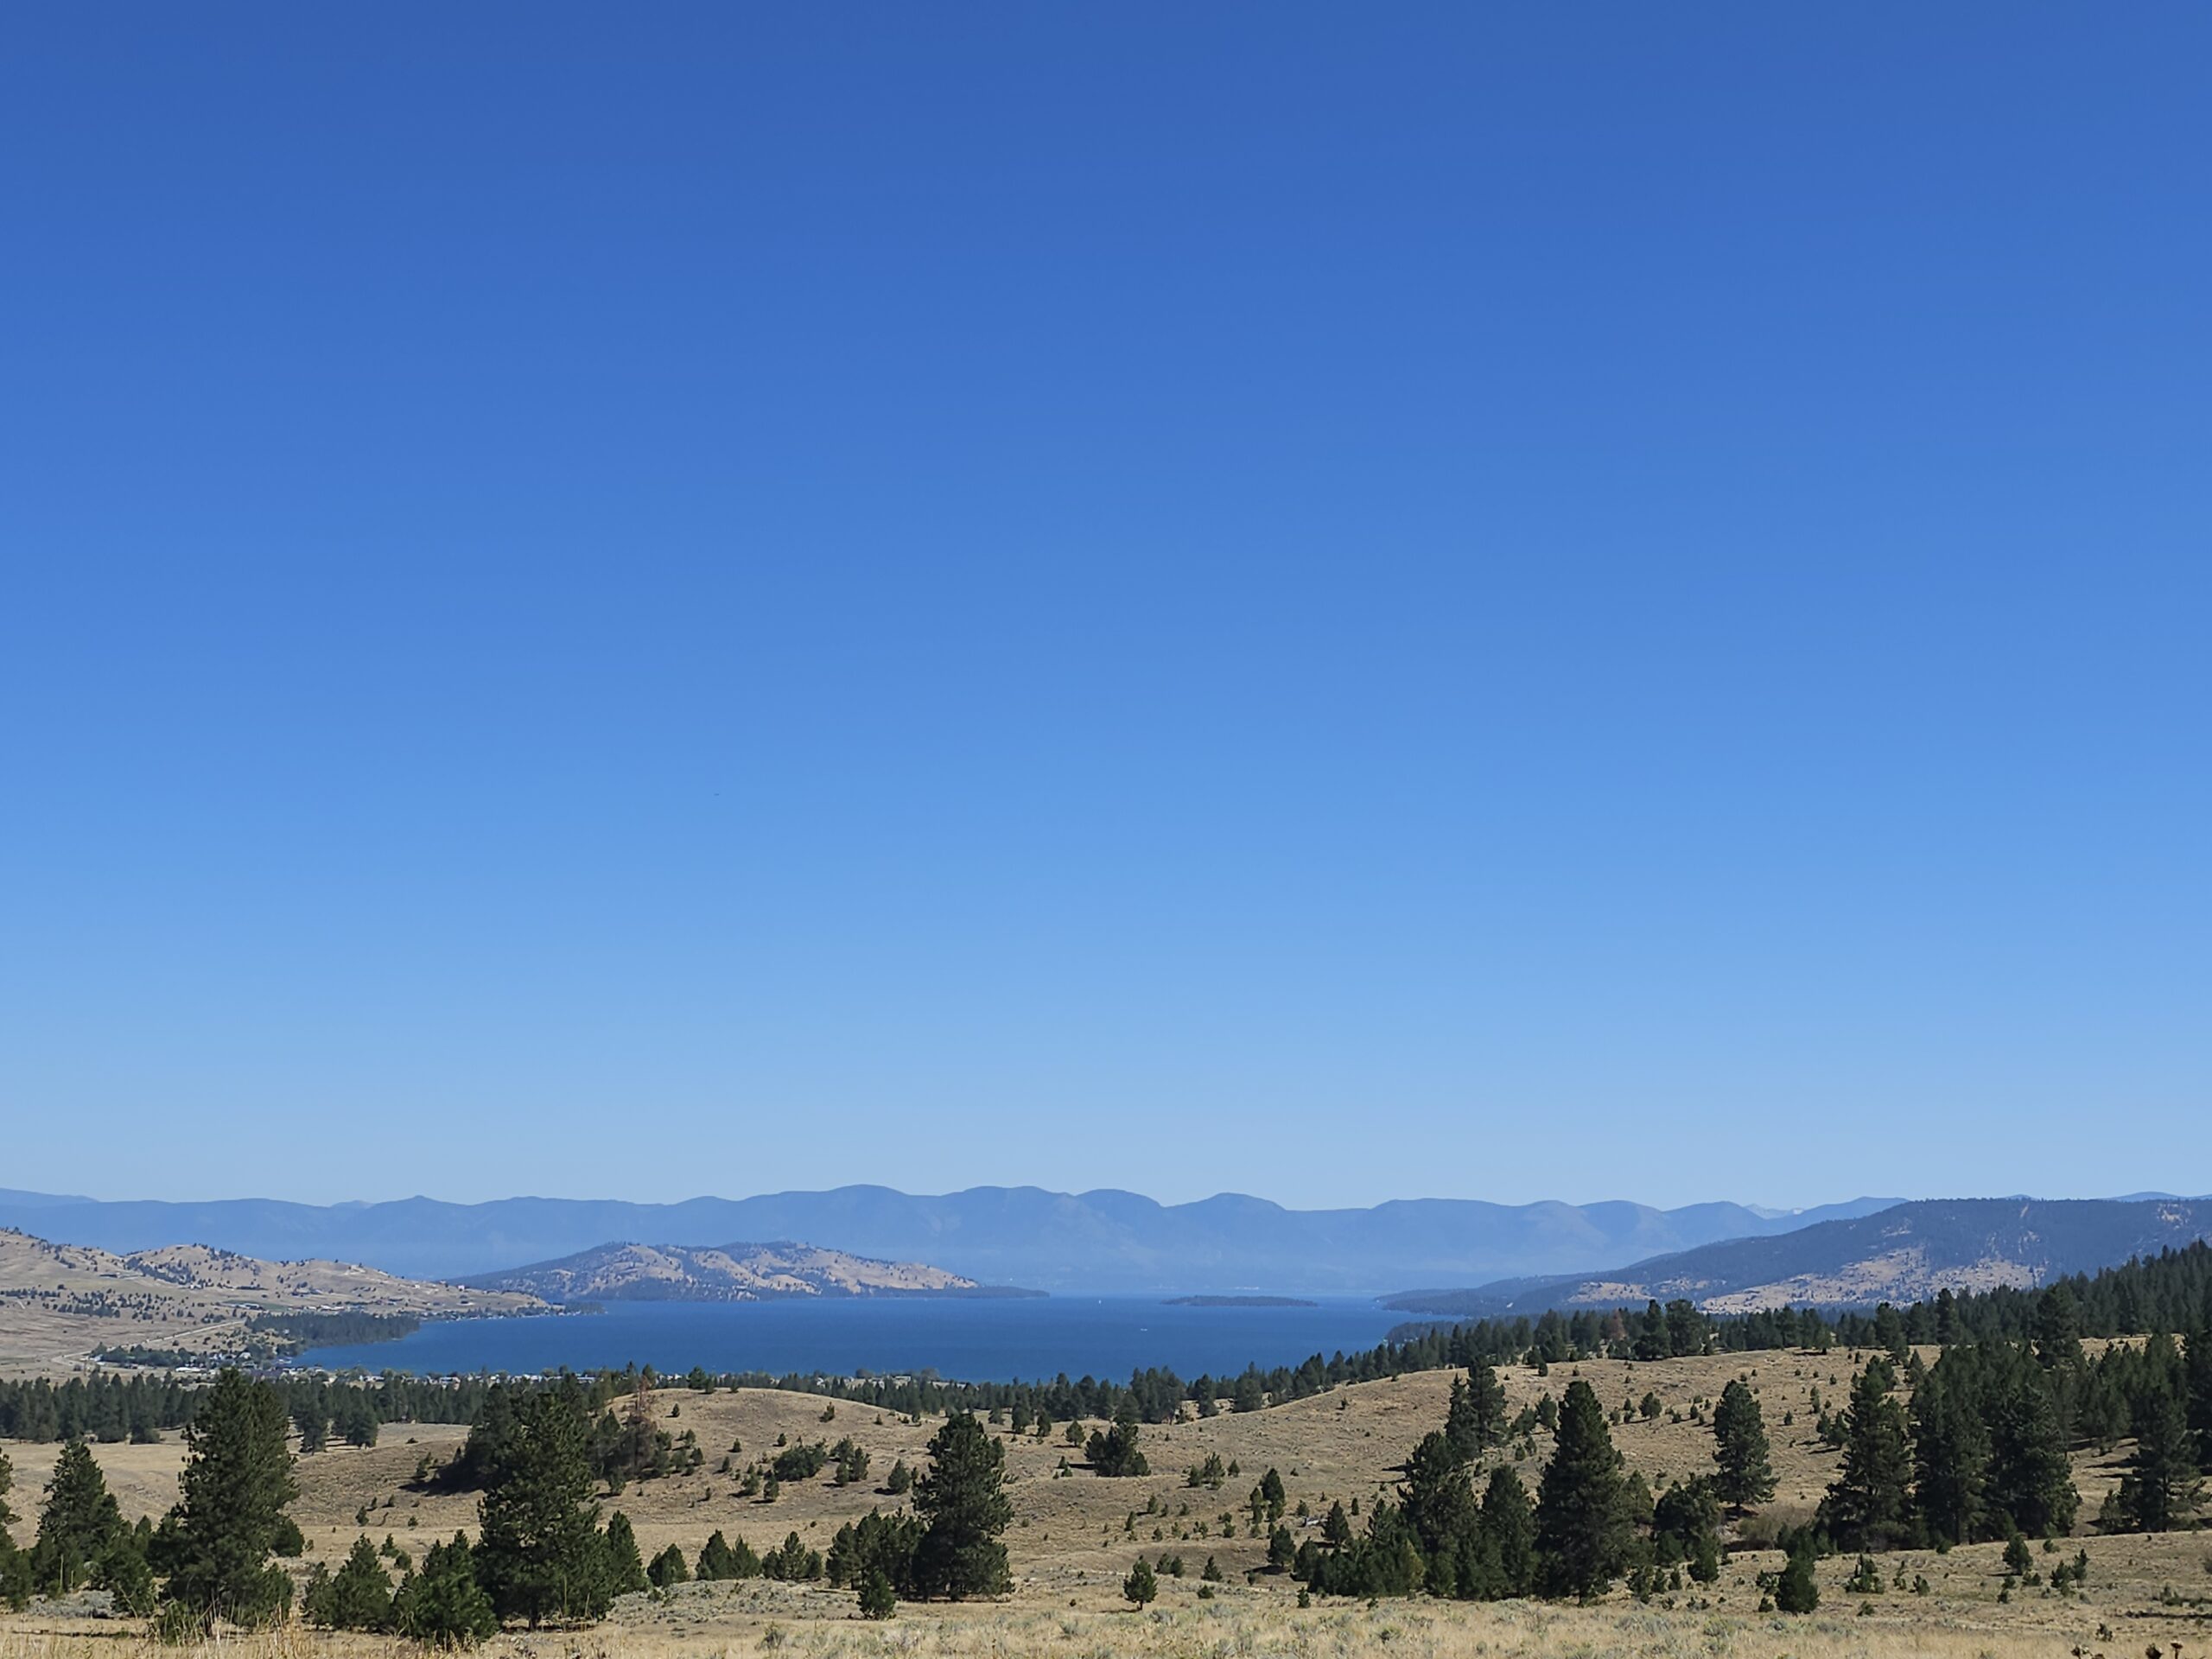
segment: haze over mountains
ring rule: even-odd
[[[704,1198],[669,1205],[524,1197],[467,1205],[419,1198],[386,1203],[310,1205],[271,1199],[104,1202],[79,1197],[0,1190],[0,1225],[17,1225],[48,1238],[124,1252],[193,1241],[271,1259],[337,1258],[418,1278],[458,1278],[540,1264],[626,1240],[660,1246],[717,1247],[733,1239],[799,1240],[822,1249],[931,1267],[982,1284],[1112,1293],[1262,1291],[1370,1295],[1422,1284],[1483,1285],[1501,1279],[1580,1273],[1729,1239],[1777,1236],[1834,1218],[1869,1215],[1898,1201],[1871,1198],[1787,1214],[1726,1202],[1662,1210],[1632,1203],[1503,1205],[1469,1199],[1409,1199],[1361,1209],[1294,1211],[1261,1198],[1230,1193],[1173,1206],[1115,1189],[1071,1194],[1031,1187],[979,1187],[945,1195],[910,1195],[879,1185],[734,1198]]]
[[[1683,1298],[1717,1315],[1784,1306],[1865,1306],[1887,1300],[1901,1306],[1948,1287],[1961,1292],[2037,1285],[2212,1237],[2212,1200],[2162,1197],[2126,1200],[1947,1199],[1905,1203],[1867,1216],[1827,1220],[1784,1235],[1726,1240],[1600,1272],[1514,1280],[1459,1289],[1412,1292],[1387,1299],[1386,1305],[1408,1313],[1465,1318],[1541,1313],[1548,1309],[1608,1308]]]

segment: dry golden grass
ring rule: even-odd
[[[2077,1640],[2061,1634],[1941,1625],[1905,1618],[1816,1615],[1802,1620],[1677,1612],[1624,1605],[1587,1609],[1529,1604],[1471,1605],[1421,1601],[1295,1608],[1280,1599],[1230,1598],[1136,1613],[1063,1611],[1020,1606],[904,1608],[887,1624],[869,1624],[851,1616],[849,1597],[836,1609],[796,1605],[825,1598],[753,1593],[716,1586],[671,1596],[660,1618],[643,1624],[626,1614],[592,1630],[506,1634],[482,1649],[489,1659],[735,1659],[735,1656],[779,1655],[802,1659],[1024,1659],[1028,1655],[1067,1659],[1224,1659],[1276,1655],[1284,1659],[1357,1659],[1380,1654],[1420,1659],[2054,1659],[2071,1653]],[[390,1639],[311,1632],[293,1627],[177,1649],[157,1648],[136,1629],[103,1634],[83,1629],[0,1630],[0,1659],[368,1659],[404,1649]],[[2167,1634],[2145,1626],[2104,1643],[2085,1637],[2083,1651],[2126,1659]],[[2200,1627],[2171,1627],[2188,1656]],[[714,1610],[690,1614],[694,1602]]]
[[[1863,1599],[1842,1590],[1852,1561],[1821,1564],[1822,1613],[1807,1621],[1758,1614],[1756,1575],[1780,1558],[1741,1549],[1703,1605],[1637,1606],[1621,1592],[1596,1609],[1407,1603],[1296,1609],[1294,1585],[1245,1573],[1263,1564],[1264,1545],[1242,1524],[1244,1496],[1270,1465],[1315,1526],[1334,1500],[1367,1504],[1396,1485],[1398,1460],[1443,1414],[1452,1375],[1434,1372],[1357,1386],[1250,1414],[1228,1414],[1143,1431],[1151,1477],[1109,1481],[1087,1472],[1060,1436],[1007,1438],[1014,1594],[989,1606],[905,1608],[887,1628],[857,1622],[849,1593],[754,1580],[624,1599],[609,1623],[593,1630],[505,1637],[490,1651],[519,1659],[566,1656],[817,1654],[1316,1655],[1386,1652],[1431,1655],[1698,1654],[1708,1659],[1891,1654],[2024,1656],[2094,1653],[2133,1659],[2152,1642],[2184,1643],[2183,1659],[2212,1642],[2212,1535],[2082,1537],[2037,1561],[2044,1570],[2082,1548],[2091,1561],[2087,1594],[2066,1599],[2024,1586],[2005,1604],[1998,1545],[1879,1557],[1889,1590]],[[766,1550],[792,1530],[819,1549],[842,1521],[900,1503],[875,1491],[896,1458],[918,1465],[939,1419],[914,1423],[841,1402],[825,1423],[823,1399],[763,1389],[702,1395],[664,1389],[651,1404],[663,1427],[696,1432],[708,1461],[700,1473],[640,1482],[606,1503],[628,1515],[648,1557],[671,1541],[692,1554],[715,1529]],[[1656,1393],[1660,1417],[1614,1427],[1617,1445],[1654,1484],[1710,1470],[1709,1407],[1730,1376],[1744,1375],[1763,1400],[1781,1484],[1769,1516],[1808,1515],[1836,1461],[1812,1442],[1813,1391],[1840,1406],[1856,1363],[1851,1355],[1764,1354],[1635,1364],[1612,1362],[1502,1372],[1515,1408],[1581,1376],[1611,1410]],[[335,1562],[363,1528],[414,1551],[475,1522],[474,1497],[416,1493],[408,1482],[422,1456],[450,1454],[465,1432],[452,1426],[389,1425],[375,1449],[334,1448],[302,1459],[295,1505],[314,1560]],[[773,1503],[744,1500],[715,1466],[735,1440],[741,1466],[776,1442],[851,1436],[872,1453],[866,1486],[793,1482]],[[137,1626],[48,1618],[37,1611],[0,1624],[0,1659],[49,1659],[137,1647]],[[126,1514],[155,1513],[171,1502],[181,1447],[98,1447]],[[390,1643],[296,1633],[228,1643],[261,1659],[388,1650]],[[1138,1554],[1182,1555],[1187,1576],[1162,1576],[1160,1601],[1145,1615],[1128,1611],[1118,1586]],[[32,1509],[55,1448],[16,1445],[19,1508]],[[1241,1469],[1219,1491],[1188,1488],[1184,1475],[1211,1452]],[[2112,1459],[2077,1465],[2088,1516],[2113,1478]],[[1227,1579],[1203,1600],[1198,1573],[1211,1554]],[[1523,1476],[1533,1484],[1548,1447],[1541,1433]]]

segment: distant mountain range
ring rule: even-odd
[[[1510,1277],[1569,1274],[1742,1236],[1767,1236],[1885,1209],[1897,1200],[1874,1198],[1780,1215],[1729,1202],[1662,1210],[1631,1203],[1498,1205],[1478,1200],[1414,1199],[1357,1209],[1300,1211],[1236,1193],[1173,1206],[1114,1189],[1071,1195],[1033,1187],[981,1187],[937,1197],[857,1185],[735,1199],[702,1198],[670,1205],[524,1197],[466,1205],[424,1198],[321,1206],[266,1199],[119,1202],[0,1190],[0,1222],[65,1241],[125,1252],[192,1241],[268,1258],[336,1257],[418,1278],[461,1278],[553,1261],[622,1239],[711,1248],[732,1239],[806,1239],[818,1247],[890,1262],[924,1262],[976,1282],[1103,1293],[1250,1292],[1373,1294],[1408,1284],[1478,1284]]]
[[[1827,1220],[1783,1235],[1717,1242],[1602,1271],[1519,1278],[1465,1289],[1408,1292],[1386,1299],[1386,1306],[1411,1313],[1467,1318],[1539,1313],[1552,1308],[1611,1307],[1687,1298],[1712,1313],[1739,1313],[1783,1305],[1867,1307],[1885,1300],[1902,1305],[1947,1288],[1961,1291],[2040,1285],[2057,1277],[2094,1270],[2212,1236],[2212,1200],[2159,1198],[2126,1200],[1949,1199],[1905,1203],[1862,1217]]]
[[[532,1295],[556,1303],[614,1300],[751,1301],[805,1298],[1020,1294],[1018,1291],[987,1289],[969,1279],[921,1263],[882,1261],[788,1242],[700,1247],[610,1243],[554,1261],[466,1278],[459,1282],[467,1287]]]

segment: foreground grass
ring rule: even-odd
[[[1342,1659],[1382,1654],[1415,1659],[1595,1659],[1617,1655],[1665,1659],[1875,1659],[1886,1655],[1940,1659],[2058,1659],[2075,1645],[2055,1633],[1961,1629],[1841,1616],[1793,1619],[1665,1612],[1641,1608],[1569,1608],[1528,1604],[1472,1606],[1414,1601],[1295,1610],[1273,1605],[1187,1608],[1142,1613],[1052,1612],[1015,1606],[905,1609],[887,1624],[826,1618],[776,1619],[691,1631],[607,1625],[587,1630],[505,1635],[481,1650],[489,1659],[727,1659],[760,1653],[811,1659],[969,1659],[973,1656],[1066,1656],[1066,1659]],[[0,1633],[0,1659],[364,1659],[404,1650],[396,1641],[315,1632],[294,1625],[271,1632],[226,1636],[191,1648],[160,1648],[138,1629],[20,1630]],[[2138,1649],[2113,1647],[2113,1659]]]

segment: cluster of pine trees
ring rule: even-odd
[[[1842,1451],[1840,1467],[1813,1522],[1781,1536],[1789,1565],[1766,1586],[1780,1611],[1808,1611],[1817,1603],[1811,1562],[1833,1551],[1872,1553],[2003,1539],[2058,1538],[2075,1527],[2081,1502],[2069,1459],[2074,1448],[2134,1440],[2125,1478],[2097,1521],[2102,1529],[2162,1531],[2192,1523],[2202,1509],[2212,1463],[2212,1250],[2201,1244],[2037,1292],[1934,1299],[1902,1312],[1884,1306],[1854,1331],[1883,1346],[1856,1375],[1847,1409],[1821,1429]],[[1715,1471],[1654,1494],[1613,1448],[1605,1413],[1586,1382],[1574,1379],[1550,1414],[1555,1445],[1533,1499],[1510,1465],[1494,1468],[1478,1495],[1474,1478],[1486,1452],[1515,1433],[1493,1366],[1480,1358],[1452,1387],[1445,1424],[1409,1454],[1397,1501],[1376,1503],[1359,1535],[1339,1504],[1313,1539],[1291,1551],[1287,1568],[1317,1593],[1364,1596],[1427,1592],[1469,1599],[1535,1594],[1589,1598],[1625,1576],[1639,1596],[1679,1579],[1711,1583],[1721,1567],[1723,1522],[1764,1501],[1774,1491],[1769,1445],[1758,1401],[1741,1378],[1729,1382],[1713,1414]],[[1604,1340],[1646,1360],[1715,1349],[1721,1325],[1655,1305]],[[2163,1331],[2088,1359],[2081,1338],[2118,1323],[2152,1317],[2183,1325],[2182,1341]],[[1914,1331],[1942,1330],[1951,1341],[1929,1367],[1915,1352]],[[1539,1349],[1523,1355],[1541,1371],[1551,1361]]]
[[[1928,1368],[1900,1336],[1894,1353],[1875,1356],[1857,1376],[1846,1415],[1826,1429],[1843,1447],[1843,1465],[1816,1520],[1821,1546],[1874,1551],[1905,1545],[1947,1545],[2013,1537],[2057,1537],[2074,1529],[2082,1501],[2069,1472],[2072,1450],[2135,1440],[2121,1484],[2096,1519],[2101,1530],[2165,1531],[2191,1523],[2202,1506],[2212,1446],[2212,1305],[2200,1307],[2205,1320],[2179,1344],[2167,1333],[2109,1347],[2092,1363],[2083,1352],[2082,1306],[2071,1283],[2059,1283],[2032,1300],[2032,1323],[2020,1337],[1986,1336],[1946,1347]],[[1896,1398],[1901,1370],[1910,1389],[1910,1406]],[[2197,1264],[2177,1252],[2171,1264],[2184,1273]],[[2129,1278],[2157,1280],[2137,1265]]]
[[[1291,1553],[1287,1568],[1317,1593],[1357,1596],[1425,1592],[1463,1599],[1494,1599],[1529,1595],[1591,1598],[1626,1574],[1642,1596],[1687,1573],[1694,1582],[1710,1583],[1719,1574],[1723,1518],[1771,1496],[1773,1483],[1768,1444],[1757,1400],[1741,1382],[1731,1382],[1714,1414],[1714,1471],[1653,1495],[1640,1474],[1625,1470],[1595,1392],[1580,1378],[1571,1381],[1555,1411],[1554,1448],[1533,1497],[1510,1464],[1491,1469],[1478,1495],[1474,1478],[1484,1456],[1508,1436],[1503,1390],[1489,1363],[1480,1362],[1453,1384],[1445,1427],[1425,1437],[1408,1458],[1397,1500],[1376,1503],[1359,1534],[1340,1503],[1332,1508],[1320,1531]],[[1271,1554],[1287,1548],[1287,1532]]]
[[[302,1548],[298,1529],[283,1512],[294,1492],[284,1403],[275,1389],[232,1370],[200,1393],[186,1433],[187,1456],[180,1478],[181,1500],[158,1524],[125,1525],[89,1446],[80,1438],[66,1443],[45,1492],[38,1533],[28,1552],[16,1546],[8,1528],[15,1518],[4,1502],[10,1472],[0,1457],[0,1595],[18,1606],[34,1594],[66,1594],[86,1588],[108,1591],[121,1611],[143,1612],[160,1605],[173,1630],[203,1628],[219,1615],[247,1626],[264,1623],[289,1605],[291,1580],[270,1557]]]

